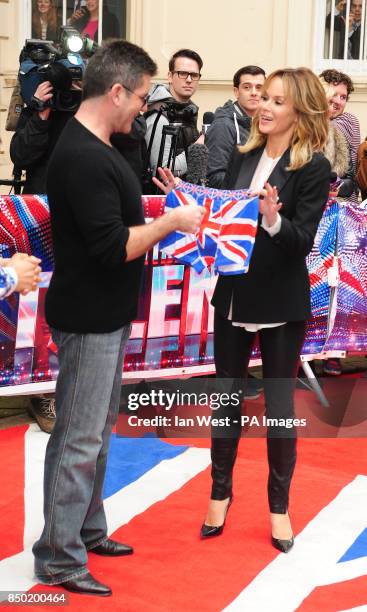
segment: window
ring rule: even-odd
[[[84,35],[98,42],[108,38],[126,38],[126,0],[32,0],[30,34],[32,38],[57,41],[61,25],[66,23],[72,25]]]
[[[335,0],[332,2],[328,2],[329,5],[326,17],[325,24],[324,59],[356,59],[358,60],[363,58],[363,43],[365,24],[365,2],[362,0]]]

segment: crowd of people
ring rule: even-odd
[[[344,110],[354,85],[348,75],[330,68],[318,76],[306,68],[276,70],[267,76],[263,68],[252,64],[237,69],[233,78],[233,97],[217,110],[205,136],[197,129],[198,106],[192,101],[202,76],[203,62],[196,50],[180,49],[169,60],[167,84],[151,84],[157,65],[143,49],[120,39],[103,44],[88,63],[83,80],[83,100],[75,114],[51,109],[47,104],[55,89],[49,80],[38,85],[35,96],[45,106],[39,110],[24,107],[9,150],[15,166],[26,171],[25,193],[47,193],[49,199],[55,266],[46,300],[46,316],[52,338],[58,349],[59,368],[55,404],[45,462],[44,530],[33,548],[36,576],[44,584],[60,584],[69,591],[109,596],[112,589],[96,580],[88,571],[88,552],[108,556],[132,554],[133,547],[109,539],[101,497],[110,435],[118,413],[124,351],[135,315],[145,252],[173,230],[192,233],[198,230],[204,211],[196,204],[178,208],[145,225],[140,200],[143,186],[168,193],[187,172],[191,145],[207,148],[207,170],[203,182],[215,188],[248,189],[260,197],[260,219],[249,273],[219,277],[212,302],[215,309],[214,348],[217,376],[241,381],[246,378],[251,352],[257,333],[260,339],[267,418],[275,420],[294,419],[293,399],[296,373],[310,310],[310,289],[306,262],[329,194],[332,172],[336,196],[358,199],[357,164],[360,130],[357,118]],[[272,544],[285,554],[294,546],[294,536],[288,512],[290,487],[296,460],[296,428],[269,426],[267,435],[268,491]],[[238,405],[219,409],[231,419],[228,431],[212,428],[212,491],[201,535],[204,540],[221,534],[233,499],[232,476],[241,432]],[[0,263],[0,298],[15,290],[25,292],[34,289],[39,279],[40,261],[20,254]],[[86,0],[89,16],[81,30],[95,38],[99,1]],[[173,136],[164,128],[180,123],[173,161],[170,154]],[[84,297],[89,295],[93,296],[86,309]],[[174,173],[164,166],[174,161]],[[330,366],[329,373],[335,373],[339,364]],[[74,25],[83,17],[75,12]]]

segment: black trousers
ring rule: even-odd
[[[305,321],[297,321],[273,328],[265,328],[259,331],[260,348],[262,359],[266,410],[265,414],[268,419],[294,419],[293,399],[296,375],[305,334]],[[267,452],[269,468],[268,495],[270,511],[274,513],[286,513],[288,508],[289,489],[296,461],[296,428],[270,426],[267,435]],[[214,353],[217,378],[234,378],[234,385],[239,385],[247,375],[248,366],[256,335],[240,327],[236,327],[216,311],[214,325]],[[215,416],[229,416],[231,425],[224,434],[212,427],[212,445],[211,449],[212,467],[212,499],[221,500],[230,496],[232,492],[232,475],[237,453],[238,444],[241,433],[241,406],[233,405],[221,408]]]

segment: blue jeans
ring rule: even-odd
[[[42,582],[48,584],[58,584],[87,573],[87,551],[107,539],[107,527],[102,498],[102,494],[110,435],[118,415],[124,351],[131,329],[131,324],[111,333],[95,334],[72,334],[52,329],[53,339],[58,348],[59,372],[56,388],[56,422],[46,450],[44,478],[44,511],[45,525],[40,538],[33,546],[36,576]]]

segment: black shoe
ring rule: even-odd
[[[133,549],[131,546],[121,543],[120,543],[108,538],[96,547],[90,549],[89,552],[104,556],[118,556],[129,555],[133,553]]]
[[[97,581],[89,572],[85,574],[74,579],[64,582],[56,586],[61,586],[68,591],[81,594],[100,596],[108,596],[112,595],[112,591],[110,587],[98,581]]]
[[[288,540],[274,538],[273,535],[271,538],[272,544],[276,549],[284,553],[288,553],[293,546],[294,544],[294,536],[292,536],[292,538]]]
[[[209,537],[218,536],[222,534],[224,528],[227,515],[229,508],[231,505],[233,501],[233,495],[231,495],[228,502],[225,513],[224,520],[223,524],[219,526],[211,526],[204,523],[201,528],[200,535],[202,539],[208,538]]]

